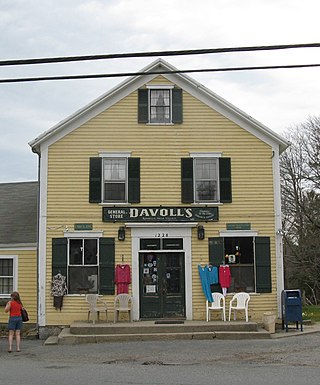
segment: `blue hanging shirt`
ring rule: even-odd
[[[210,284],[208,278],[208,270],[207,266],[203,268],[202,267],[199,263],[198,268],[203,291],[206,298],[211,304],[213,301]]]

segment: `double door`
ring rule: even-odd
[[[140,319],[175,318],[185,318],[185,283],[184,260],[184,252],[164,251],[139,252],[140,278]]]

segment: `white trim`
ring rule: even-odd
[[[143,226],[132,226],[131,234],[132,240],[132,282],[133,304],[133,320],[139,320],[140,313],[139,270],[139,260],[140,238],[151,238],[155,237],[155,234],[167,233],[168,237],[183,238],[184,251],[185,257],[185,295],[186,317],[187,320],[192,320],[192,255],[191,228],[192,226],[170,226],[166,223],[158,223],[157,226],[150,226],[144,222]]]
[[[38,312],[38,319],[37,321],[39,326],[46,326],[46,252],[47,220],[47,183],[48,161],[48,147],[44,146],[41,146],[41,156],[39,161],[40,163],[40,174],[39,178],[41,182],[40,185],[39,210],[39,220],[38,229],[39,233],[38,268]]]
[[[26,245],[22,244],[11,245],[9,244],[2,244],[4,245],[0,245],[0,251],[7,251],[12,250],[16,251],[33,250],[37,250],[37,246],[36,244],[32,246],[27,244]]]
[[[277,295],[278,313],[278,317],[281,317],[282,310],[281,309],[281,293],[284,288],[284,277],[283,254],[282,225],[281,202],[280,179],[279,151],[277,147],[273,147],[273,154],[272,162],[273,170],[274,192],[275,225],[275,241],[276,263]]]
[[[219,231],[220,237],[257,237],[258,235],[258,231],[254,230],[221,230]]]
[[[13,261],[13,291],[18,291],[18,255],[0,255],[0,260],[3,259],[12,259]],[[0,294],[1,298],[10,298],[10,294],[12,293],[5,294],[1,293],[3,294]]]
[[[159,88],[159,90],[172,89],[174,88],[174,84],[169,85],[167,84],[157,84],[159,85],[151,84],[146,84],[146,88],[149,89],[154,90],[154,89],[158,90]]]
[[[33,140],[28,144],[38,153],[39,147],[48,146],[60,139],[102,112],[109,108],[122,99],[146,84],[158,76],[158,74],[147,74],[151,71],[161,73],[161,69],[170,70],[176,70],[176,68],[162,59],[157,59],[142,70],[145,74],[129,78],[95,100],[91,103],[79,110]],[[271,146],[278,146],[283,151],[288,147],[289,142],[276,133],[271,130],[216,94],[185,74],[172,74],[162,74],[167,80],[181,88],[226,117]],[[166,85],[161,85],[162,88]]]
[[[218,158],[222,157],[222,153],[220,152],[190,152],[189,154],[191,158]]]
[[[87,230],[89,231],[64,231],[64,237],[67,238],[98,238],[103,237],[103,230],[93,231]]]
[[[153,228],[157,227],[166,228],[190,228],[195,227],[199,224],[196,222],[170,222],[166,223],[162,222],[152,222],[148,223],[144,222],[128,222],[124,224],[126,225],[125,226],[129,228]]]
[[[106,158],[130,158],[131,156],[131,151],[115,152],[103,151],[99,151],[99,157]]]

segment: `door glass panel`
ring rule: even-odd
[[[167,294],[181,293],[180,292],[181,288],[180,287],[180,276],[181,272],[180,263],[180,254],[169,254],[166,258],[166,290]]]
[[[143,294],[148,296],[157,294],[158,292],[158,269],[157,258],[155,254],[153,253],[148,253],[143,255],[142,278]]]

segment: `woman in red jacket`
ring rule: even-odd
[[[8,352],[11,353],[12,351],[12,346],[14,334],[16,338],[16,351],[20,353],[20,333],[22,326],[22,318],[21,314],[22,304],[19,293],[14,291],[11,295],[11,300],[6,304],[5,311],[10,313],[8,325],[9,332],[8,341]]]

